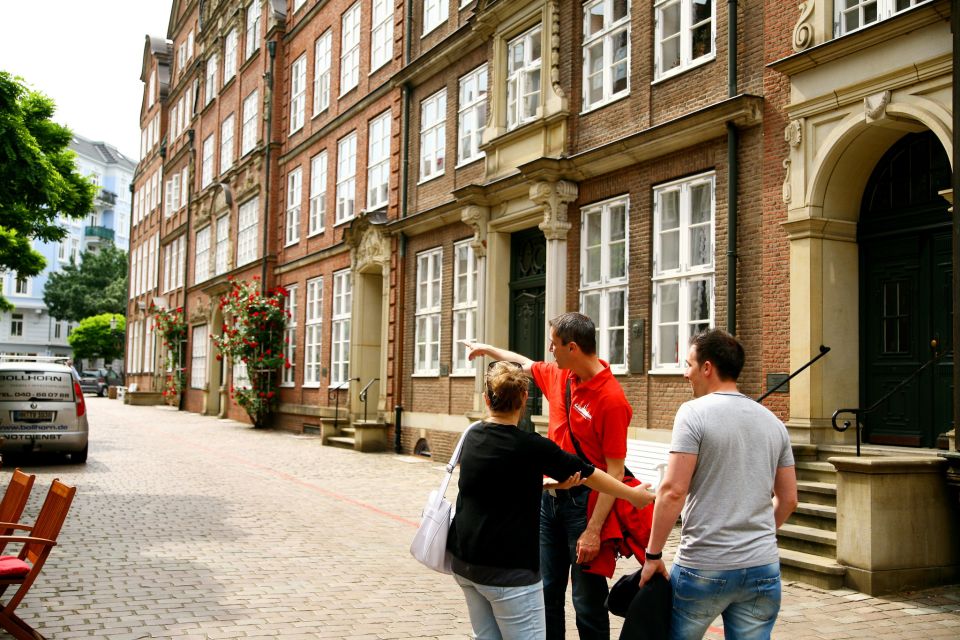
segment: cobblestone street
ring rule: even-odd
[[[440,481],[440,462],[385,454],[373,455],[320,446],[319,438],[272,431],[158,407],[131,407],[106,399],[88,398],[91,430],[90,458],[86,467],[5,460],[7,471],[18,463],[39,476],[23,519],[32,521],[54,476],[77,486],[78,492],[58,545],[20,610],[21,616],[51,638],[341,638],[360,639],[469,637],[469,625],[462,594],[450,577],[433,573],[417,564],[407,552],[425,496]],[[774,636],[778,638],[960,638],[960,586],[874,599],[851,591],[826,592],[796,583],[785,586],[784,605]],[[572,616],[568,616],[568,637],[575,637]],[[621,619],[611,618],[617,636]]]

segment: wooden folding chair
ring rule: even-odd
[[[35,480],[36,476],[32,474],[27,474],[16,468],[0,504],[0,536],[12,535],[14,529],[31,530],[30,526],[23,525],[18,522],[21,516]],[[0,542],[0,555],[6,546],[6,542]]]
[[[43,636],[21,619],[14,612],[38,576],[56,541],[77,489],[55,479],[52,484],[33,527],[31,536],[16,536],[8,535],[0,536],[0,541],[7,543],[23,543],[19,556],[0,556],[0,597],[4,594],[10,585],[20,585],[16,592],[0,610],[0,626],[20,640],[43,640]]]

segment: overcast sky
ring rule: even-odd
[[[27,0],[3,2],[0,33],[0,69],[23,77],[31,86],[52,98],[57,106],[54,120],[68,126],[76,133],[93,140],[101,140],[113,145],[134,161],[139,159],[139,115],[143,89],[140,78],[146,34],[165,37],[172,0]]]

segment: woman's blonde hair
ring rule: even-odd
[[[502,413],[514,412],[521,407],[526,393],[529,389],[529,378],[518,363],[503,361],[496,361],[489,365],[486,374],[486,392],[490,402],[491,411]]]

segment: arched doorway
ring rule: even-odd
[[[945,150],[931,131],[904,135],[880,159],[869,180],[863,196],[857,233],[860,252],[861,407],[868,408],[892,391],[890,398],[864,417],[865,437],[870,443],[936,448],[941,435],[952,428],[952,357],[949,352],[904,385],[897,386],[935,356],[952,349],[951,221],[946,202],[937,192],[950,187],[950,166]]]

